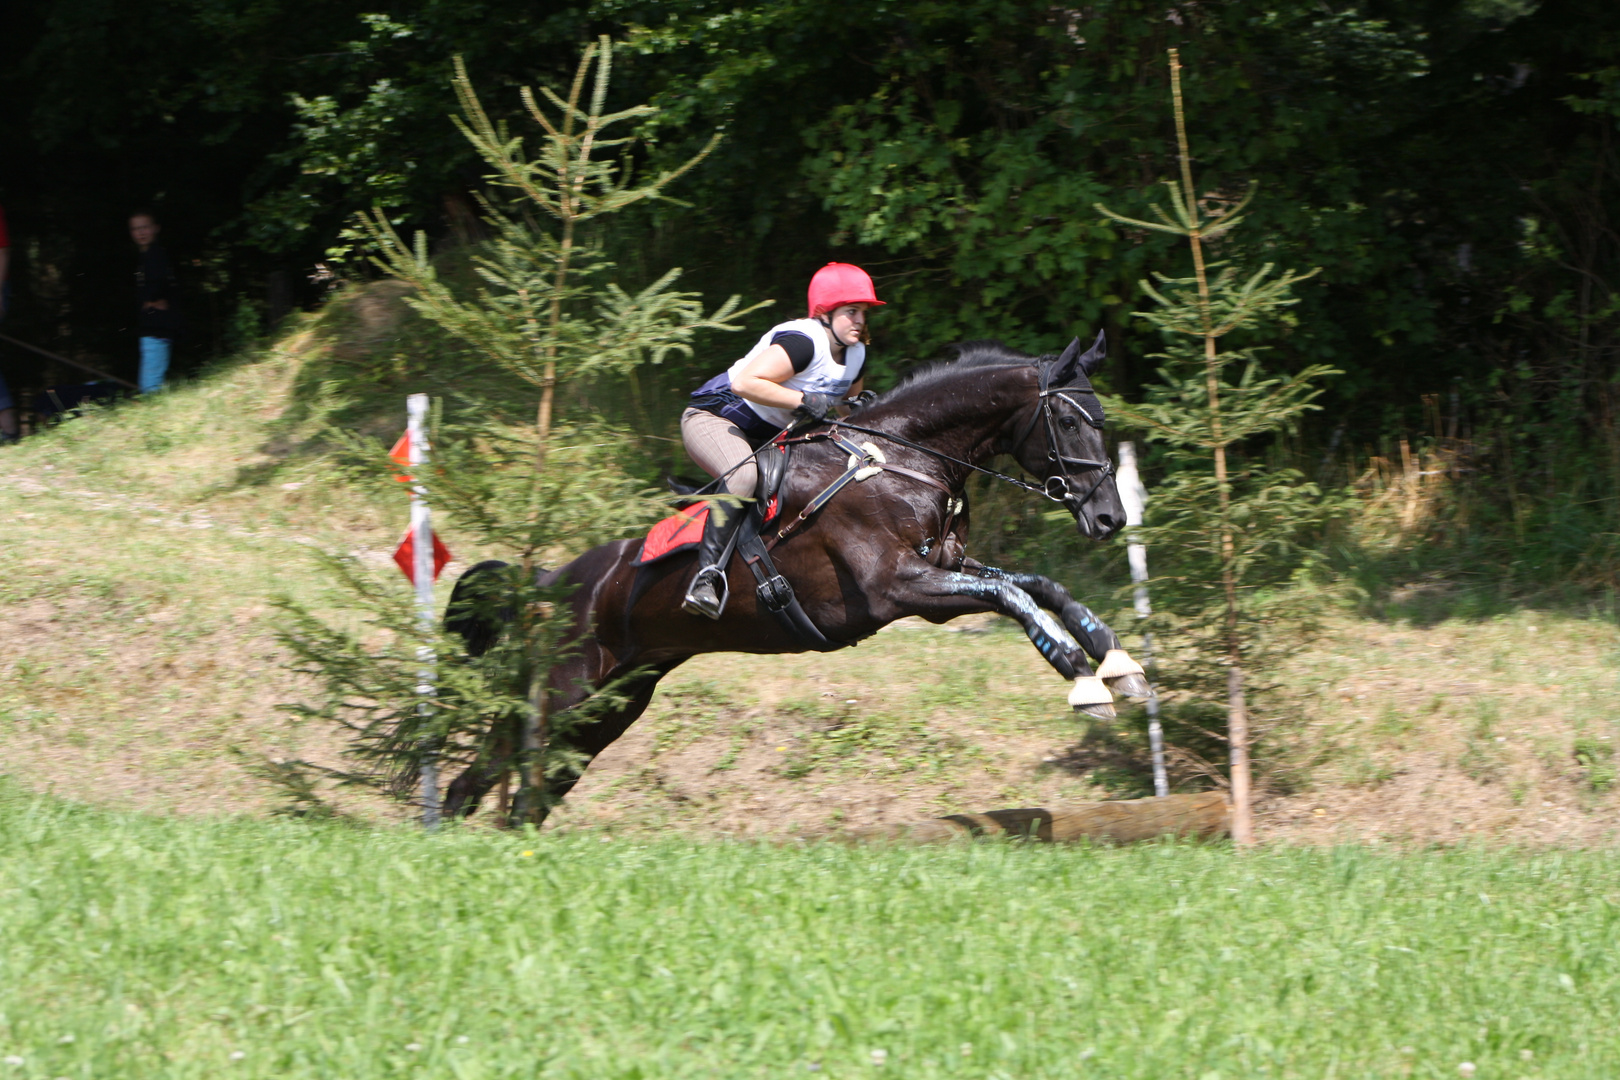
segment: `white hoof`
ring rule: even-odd
[[[1114,706],[1110,703],[1100,703],[1091,705],[1075,706],[1073,711],[1078,715],[1084,715],[1093,719],[1106,721],[1115,719],[1117,715]]]
[[[1095,673],[1099,679],[1112,679],[1132,674],[1145,675],[1144,669],[1122,649],[1109,649]]]
[[[1076,678],[1068,696],[1068,703],[1077,709],[1086,706],[1105,704],[1112,705],[1113,695],[1099,676],[1082,676]]]
[[[1125,698],[1133,704],[1145,703],[1155,696],[1152,688],[1144,675],[1128,674],[1106,680],[1107,684],[1114,693]]]

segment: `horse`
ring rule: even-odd
[[[728,555],[727,586],[760,580],[761,589],[731,588],[729,604],[717,622],[681,611],[681,600],[695,560],[679,556],[637,567],[641,540],[610,541],[541,576],[541,585],[571,584],[571,646],[550,669],[548,714],[555,716],[611,684],[607,705],[596,701],[579,724],[561,725],[573,765],[547,779],[541,807],[551,806],[575,785],[587,764],[643,714],[660,679],[695,655],[716,652],[779,654],[852,644],[909,615],[939,624],[966,614],[993,612],[1012,617],[1059,676],[1075,682],[1069,703],[1094,715],[1111,716],[1110,690],[1141,701],[1152,691],[1113,631],[1061,585],[1042,576],[985,566],[965,557],[968,514],[963,487],[972,471],[991,473],[1059,502],[1073,515],[1080,535],[1104,542],[1126,524],[1105,442],[1103,411],[1089,380],[1107,355],[1103,334],[1083,353],[1078,337],[1059,355],[1030,356],[994,341],[953,345],[954,358],[923,368],[848,417],[785,432],[761,451],[792,444],[791,465],[781,479],[771,556],[823,643],[815,645],[773,613],[762,575],[750,573],[741,552]],[[509,734],[497,738],[447,787],[446,815],[469,815],[511,767],[516,740]],[[479,576],[499,573],[504,564],[492,561],[472,568],[456,582],[448,623],[478,656],[502,630],[490,613],[471,614]],[[1000,453],[1011,455],[1041,486],[996,473],[983,464]],[[858,462],[850,439],[863,438]],[[1102,662],[1094,674],[1087,657]]]

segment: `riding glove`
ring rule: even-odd
[[[828,414],[839,404],[839,398],[832,394],[805,392],[801,402],[794,411],[798,415],[818,421],[824,420]]]
[[[855,398],[845,399],[852,411],[862,408],[872,403],[878,396],[876,391],[870,390],[865,390]]]

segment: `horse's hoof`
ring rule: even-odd
[[[1133,703],[1139,704],[1149,700],[1155,695],[1144,674],[1128,674],[1104,680],[1112,691]]]
[[[1112,703],[1099,703],[1090,705],[1078,705],[1074,707],[1075,713],[1099,720],[1111,720],[1116,718],[1116,712]]]
[[[1068,695],[1068,703],[1078,709],[1084,706],[1109,705],[1111,716],[1112,695],[1101,679],[1094,675],[1077,677]]]
[[[1116,648],[1107,650],[1096,672],[1096,676],[1113,684],[1114,680],[1130,675],[1145,675],[1144,669],[1123,649]]]

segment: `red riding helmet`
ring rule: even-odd
[[[873,306],[883,306],[884,302],[877,299],[871,278],[864,270],[851,264],[831,262],[815,273],[808,287],[808,317],[812,318],[844,304],[863,303]]]

